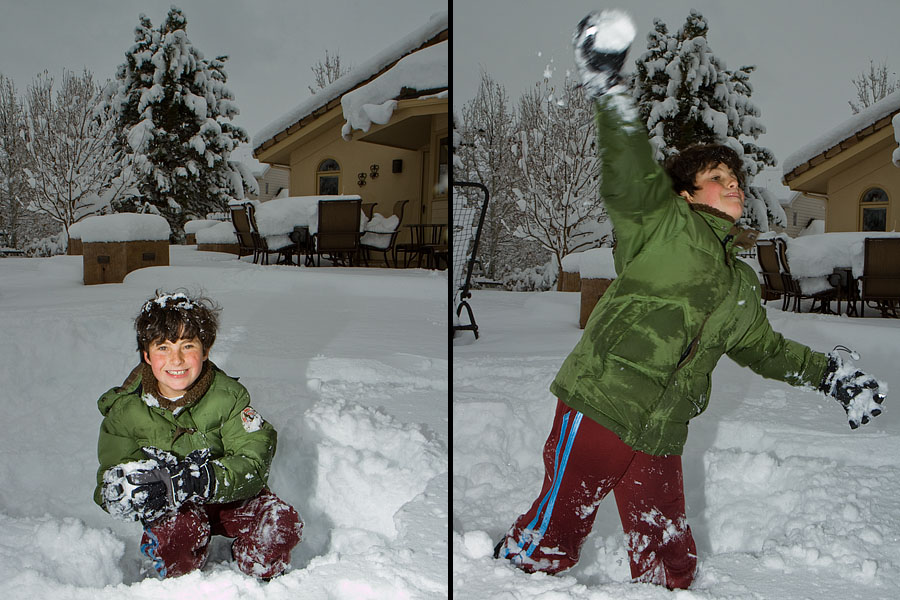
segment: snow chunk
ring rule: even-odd
[[[404,88],[419,90],[435,89],[448,87],[448,42],[441,42],[404,57],[396,65],[373,81],[343,95],[341,101],[344,117],[347,122],[342,129],[343,138],[349,140],[353,129],[368,131],[373,123],[383,124],[388,122],[397,104],[394,99],[399,96]]]
[[[892,157],[892,161],[895,166],[900,167],[900,112],[892,118],[892,124],[894,131],[894,138],[898,145],[898,147],[893,150]]]
[[[149,214],[120,213],[90,217],[80,222],[78,231],[84,243],[97,242],[157,241],[168,240],[171,232],[168,222],[162,216]]]
[[[365,81],[373,75],[416,48],[429,39],[448,28],[449,18],[447,12],[440,12],[431,17],[427,23],[386,48],[348,73],[280,117],[262,129],[253,136],[252,148],[258,148],[261,144],[292,125],[301,119]],[[446,82],[448,70],[446,64],[443,70]]]

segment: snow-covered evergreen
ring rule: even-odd
[[[147,208],[164,216],[179,237],[186,220],[226,209],[228,201],[244,199],[246,186],[255,186],[255,180],[228,158],[240,142],[249,141],[246,132],[231,122],[239,112],[232,93],[226,86],[225,56],[208,59],[190,42],[186,32],[187,20],[180,9],[173,5],[162,25],[156,29],[143,13],[135,30],[135,43],[126,54],[126,62],[120,65],[109,101],[119,115],[120,143],[125,149],[138,176],[140,194],[121,206],[120,210],[141,210]]]
[[[645,121],[658,160],[662,161],[692,145],[713,143],[727,145],[742,155],[744,167],[746,203],[742,220],[761,231],[768,231],[770,223],[785,225],[786,220],[783,210],[775,197],[752,184],[753,177],[767,166],[774,166],[776,161],[771,151],[752,142],[766,131],[760,120],[760,110],[751,102],[752,88],[749,78],[754,66],[743,66],[735,71],[728,70],[722,60],[715,56],[707,40],[709,25],[701,13],[693,9],[682,28],[672,35],[662,20],[655,20],[654,28],[648,36],[647,50],[636,60],[636,70],[632,78],[633,97],[637,103],[640,117]]]

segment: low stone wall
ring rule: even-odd
[[[84,284],[89,285],[107,283],[121,283],[128,273],[141,268],[155,266],[169,266],[169,241],[157,241],[99,242],[83,242],[83,258]]]
[[[221,252],[234,254],[240,256],[239,244],[224,244],[202,243],[197,245],[197,250],[200,251]]]
[[[583,329],[596,304],[606,291],[613,281],[612,279],[581,278],[581,297],[579,327]]]
[[[67,255],[83,255],[83,247],[82,240],[77,238],[69,238],[67,246]]]
[[[557,291],[564,292],[579,292],[581,289],[581,277],[579,272],[568,272],[560,270],[558,278]]]

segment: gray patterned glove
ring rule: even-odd
[[[856,368],[854,364],[848,361],[844,362],[837,353],[833,352],[828,355],[828,364],[825,375],[819,389],[839,401],[846,411],[850,427],[855,430],[861,424],[865,424],[882,412],[882,404],[888,391],[886,385]]]

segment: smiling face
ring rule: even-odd
[[[695,179],[696,190],[692,193],[684,191],[679,194],[686,198],[688,202],[710,206],[730,216],[736,220],[742,216],[744,201],[744,194],[739,185],[739,181],[730,167],[722,162],[713,167],[699,172]]]
[[[163,340],[151,342],[148,351],[143,352],[144,358],[151,367],[153,373],[157,380],[159,392],[168,398],[174,399],[183,395],[185,391],[193,384],[200,375],[204,363],[208,356],[208,352],[204,350],[198,337],[180,339],[175,341]]]

